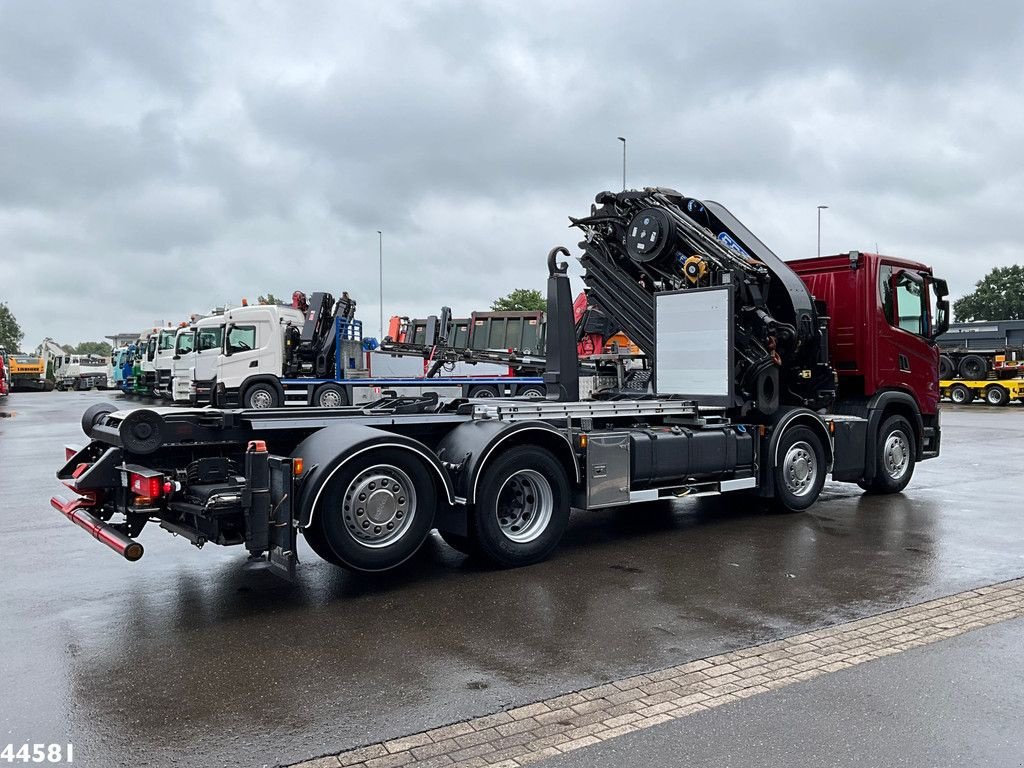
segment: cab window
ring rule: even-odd
[[[898,274],[895,282],[896,308],[898,315],[898,327],[911,333],[922,336],[928,335],[928,327],[927,304],[924,294],[924,280],[915,281],[910,279],[909,274],[905,271]]]
[[[880,304],[887,322],[891,325],[896,325],[894,311],[894,290],[892,280],[892,267],[887,265],[881,265],[879,269],[879,292]]]
[[[214,327],[212,328],[204,328],[197,331],[198,339],[197,350],[201,352],[207,350],[220,348],[222,343],[223,327]]]
[[[173,348],[175,343],[175,336],[176,332],[172,330],[173,331],[161,331],[158,350],[162,352]]]
[[[251,350],[256,348],[256,328],[252,325],[240,325],[231,327],[230,331],[227,338],[226,350],[228,354]]]
[[[192,352],[194,345],[195,335],[195,331],[189,331],[178,335],[176,343],[176,354],[187,354]]]

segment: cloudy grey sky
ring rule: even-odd
[[[961,295],[990,267],[1024,261],[1024,97],[1024,5],[1014,2],[531,2],[66,2],[1,0],[0,25],[0,301],[8,301],[33,347],[45,335],[67,344],[132,330],[267,291],[350,291],[371,334],[378,332],[377,229],[384,230],[384,314],[426,315],[445,303],[466,313],[517,287],[543,287],[545,253],[554,244],[576,245],[565,217],[586,212],[596,191],[621,186],[620,134],[628,137],[630,186],[663,185],[724,203],[785,259],[815,254],[816,204],[829,204],[823,220],[823,250],[875,249],[932,263]]]

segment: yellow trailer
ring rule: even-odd
[[[988,405],[999,406],[1007,405],[1011,400],[1019,400],[1024,402],[1024,378],[1003,380],[943,380],[939,382],[941,396],[950,399],[953,403],[960,404],[970,403],[976,399],[983,399]]]

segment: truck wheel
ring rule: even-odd
[[[469,398],[493,398],[498,397],[498,391],[496,387],[489,385],[480,385],[469,388]]]
[[[909,422],[903,416],[892,416],[884,421],[878,432],[875,453],[876,457],[875,476],[871,482],[859,482],[860,487],[872,493],[885,494],[897,493],[903,490],[909,482],[913,474],[915,465],[916,443],[913,430]]]
[[[818,434],[807,426],[798,426],[784,432],[777,450],[780,460],[773,469],[775,490],[773,505],[777,511],[791,512],[804,511],[815,502],[825,483],[826,465],[825,452]]]
[[[985,399],[988,404],[994,406],[1004,406],[1009,403],[1010,397],[1008,390],[1004,387],[999,385],[992,385],[985,391]]]
[[[546,390],[538,385],[529,385],[517,392],[517,396],[532,399],[544,399],[546,396]]]
[[[949,394],[951,401],[955,404],[967,404],[973,401],[975,395],[972,389],[963,384],[958,383],[953,385],[950,389]]]
[[[947,380],[953,378],[956,371],[956,367],[952,359],[947,355],[940,355],[939,362],[939,380]]]
[[[316,390],[314,403],[317,407],[326,408],[335,408],[342,407],[347,405],[347,398],[345,390],[340,386],[333,384],[326,384]]]
[[[501,567],[517,567],[537,562],[549,556],[559,542],[568,523],[570,511],[570,488],[564,468],[549,451],[535,446],[520,446],[511,449],[494,460],[484,471],[479,484],[479,492],[472,510],[476,541],[483,556]]]
[[[343,567],[344,563],[338,559],[330,548],[325,538],[321,526],[312,524],[301,530],[307,542],[316,555],[322,559],[334,565]]]
[[[345,464],[329,482],[318,504],[311,527],[320,528],[306,535],[312,546],[323,544],[330,553],[329,561],[360,571],[382,571],[398,566],[417,551],[432,528],[437,501],[434,483],[422,461],[409,452],[398,449],[381,449],[368,452]]]
[[[961,377],[968,380],[983,380],[987,377],[988,366],[984,358],[977,355],[968,355],[961,360],[959,366],[959,372]]]
[[[243,401],[246,408],[253,409],[267,409],[279,407],[279,396],[276,388],[271,384],[264,382],[258,382],[251,385],[246,389]]]

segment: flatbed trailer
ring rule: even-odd
[[[1004,406],[1015,400],[1024,402],[1024,377],[1014,379],[984,380],[968,380],[954,379],[940,380],[939,385],[941,396],[957,404],[967,404],[977,400],[981,400],[992,406]]]

